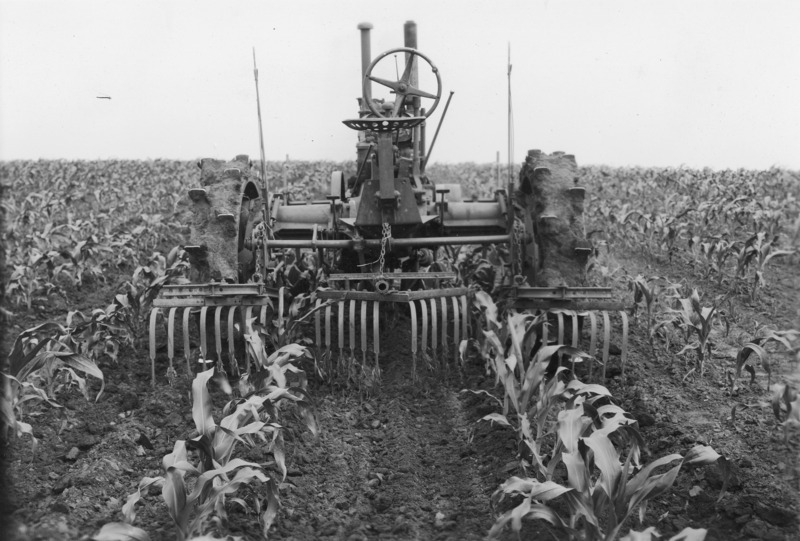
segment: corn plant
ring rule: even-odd
[[[710,307],[701,305],[699,293],[694,289],[689,297],[678,299],[680,308],[671,310],[672,317],[672,323],[683,330],[685,338],[688,343],[677,355],[681,355],[690,351],[694,351],[697,358],[697,366],[688,373],[690,374],[699,366],[701,377],[704,373],[704,363],[706,356],[711,357],[712,345],[710,338],[715,323],[723,319],[727,328],[728,323],[719,311],[719,305],[728,297],[724,297]]]
[[[23,421],[26,414],[30,413],[38,404],[46,404],[59,410],[62,406],[50,398],[43,389],[28,381],[20,382],[16,377],[0,372],[0,380],[2,384],[2,394],[0,398],[0,416],[2,416],[2,422],[0,430],[0,441],[5,442],[9,440],[9,432],[13,433],[18,439],[27,434],[31,438],[32,452],[32,458],[38,446],[38,441],[33,432],[33,427],[28,423]]]
[[[265,508],[260,517],[264,538],[277,515],[279,502],[278,487],[287,474],[283,445],[283,425],[279,424],[279,406],[285,402],[294,403],[305,417],[307,427],[315,434],[317,430],[307,393],[303,387],[290,387],[287,375],[298,373],[291,363],[305,348],[285,346],[263,360],[270,375],[244,398],[232,400],[225,406],[223,419],[217,425],[212,414],[212,402],[206,385],[214,373],[214,369],[199,373],[192,384],[193,405],[192,414],[198,436],[190,440],[177,440],[172,452],[163,459],[164,476],[142,479],[136,492],[130,495],[123,509],[126,522],[132,524],[135,519],[135,505],[150,486],[160,486],[170,514],[176,526],[176,536],[181,540],[215,529],[222,529],[227,519],[226,498],[233,495],[243,486],[259,481],[263,486],[263,496],[251,502],[254,509]],[[261,465],[233,457],[237,442],[249,447],[263,447],[265,456],[271,459]],[[198,461],[193,464],[188,459],[191,450],[198,452]],[[250,508],[243,499],[231,497],[244,508]]]
[[[646,323],[648,331],[648,340],[655,355],[655,349],[654,338],[659,327],[657,324],[657,315],[660,305],[660,295],[664,290],[668,288],[674,291],[680,284],[671,284],[664,278],[656,276],[646,278],[641,275],[637,275],[634,279],[629,279],[629,288],[634,291],[634,302],[637,307],[641,305],[645,308]]]
[[[30,435],[34,452],[37,444],[31,425],[22,420],[27,415],[34,415],[36,407],[43,404],[60,409],[62,406],[56,402],[55,397],[64,387],[77,386],[86,399],[90,399],[86,379],[77,374],[80,373],[98,378],[101,382],[101,388],[94,401],[99,399],[103,391],[104,381],[103,374],[93,361],[81,353],[73,351],[65,342],[69,337],[69,331],[56,323],[45,323],[22,332],[16,339],[8,358],[8,373],[1,373],[3,393],[0,402],[4,430],[2,436],[3,440],[7,439],[8,431],[12,429],[17,437]]]
[[[707,267],[705,277],[708,277],[712,272],[716,274],[718,287],[721,283],[725,276],[725,265],[728,259],[737,252],[735,245],[724,239],[713,239],[709,242],[703,242],[699,244],[700,250],[705,259]]]
[[[753,352],[758,356],[762,366],[767,373],[768,377],[767,387],[771,387],[771,382],[772,368],[767,347],[771,343],[777,343],[783,345],[788,355],[797,357],[800,350],[800,345],[795,345],[795,343],[800,336],[800,331],[792,329],[791,330],[778,331],[768,330],[764,336],[754,338],[743,346],[738,353],[735,368],[735,378],[731,382],[731,393],[735,392],[735,381],[740,377],[742,368]]]
[[[800,398],[796,389],[792,385],[784,384],[777,384],[772,388],[773,393],[771,402],[774,414],[779,423],[783,426],[784,436],[784,441],[787,445],[789,435],[788,430],[790,426],[800,427]]]
[[[764,272],[768,263],[774,258],[793,254],[794,250],[779,250],[775,248],[778,242],[778,237],[775,236],[768,240],[766,234],[762,231],[753,235],[743,244],[738,253],[737,264],[737,277],[744,278],[749,267],[754,267],[753,280],[750,294],[752,302],[756,300],[758,288],[765,285]]]
[[[16,339],[9,355],[9,373],[21,382],[31,380],[44,385],[48,391],[47,396],[53,397],[61,386],[74,384],[78,386],[82,394],[89,400],[88,388],[85,379],[77,375],[77,371],[101,380],[101,387],[95,399],[96,402],[103,392],[104,384],[103,373],[91,359],[83,352],[74,350],[74,345],[79,342],[72,336],[71,330],[53,322],[39,325],[22,332]]]
[[[611,437],[617,428],[597,429],[586,436],[586,428],[592,423],[585,420],[583,406],[579,404],[573,410],[565,410],[559,417],[559,430],[564,446],[561,458],[567,473],[567,486],[548,480],[543,482],[533,478],[512,477],[500,486],[496,494],[498,500],[511,496],[522,497],[523,502],[499,517],[488,535],[496,538],[508,523],[518,533],[523,519],[529,518],[547,521],[557,530],[573,539],[613,541],[618,537],[622,528],[634,512],[638,512],[639,522],[643,522],[648,501],[666,492],[672,486],[683,465],[705,465],[718,462],[727,480],[727,461],[708,446],[696,446],[684,455],[672,454],[654,461],[638,470],[634,467],[638,457],[638,447],[631,446],[623,463]],[[569,510],[569,517],[564,518],[552,507],[545,502],[561,498]],[[657,469],[674,464],[666,473],[656,474]]]

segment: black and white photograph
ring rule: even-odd
[[[293,1],[257,0],[0,0],[0,539],[12,541],[330,540],[787,541],[800,539],[800,6],[796,1],[522,0]]]

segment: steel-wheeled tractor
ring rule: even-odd
[[[516,183],[486,199],[465,197],[459,184],[438,182],[425,173],[430,150],[426,137],[427,121],[442,99],[442,77],[432,60],[417,49],[416,24],[406,22],[404,46],[370,58],[370,24],[361,24],[362,89],[357,116],[343,123],[357,134],[355,172],[333,172],[326,200],[290,200],[288,194],[267,189],[263,161],[260,176],[245,155],[228,162],[210,159],[200,161],[200,185],[189,190],[192,212],[190,241],[184,248],[190,259],[191,284],[165,286],[155,301],[150,321],[150,354],[155,359],[157,322],[166,321],[170,367],[173,361],[177,326],[182,328],[183,351],[189,361],[191,323],[198,320],[201,357],[221,364],[224,355],[234,359],[236,331],[254,319],[263,323],[284,317],[291,298],[303,293],[313,293],[315,344],[321,350],[377,359],[381,352],[382,318],[387,313],[407,312],[411,328],[411,356],[441,354],[470,336],[470,301],[477,287],[500,289],[515,309],[549,312],[553,324],[543,326],[544,342],[568,339],[578,346],[582,327],[589,327],[590,353],[594,353],[602,329],[602,354],[607,361],[611,339],[609,312],[620,312],[624,336],[628,330],[623,304],[612,300],[610,288],[580,287],[593,246],[587,241],[583,222],[584,189],[577,185],[577,166],[573,156],[558,152],[548,155],[537,150],[529,151]],[[502,277],[488,284],[472,284],[452,263],[462,251],[503,253]],[[398,63],[397,77],[385,78],[377,74],[379,64],[393,60]],[[383,100],[373,97],[373,84],[389,93]],[[420,72],[432,82],[430,88],[421,88]],[[621,338],[623,362],[627,335]]]

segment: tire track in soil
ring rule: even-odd
[[[320,434],[316,439],[310,433],[300,433],[293,442],[287,442],[287,459],[290,464],[289,481],[282,489],[282,510],[272,534],[281,539],[484,539],[494,520],[489,499],[501,479],[501,463],[514,460],[512,432],[490,430],[488,424],[476,425],[477,413],[467,411],[466,402],[457,392],[466,386],[453,364],[451,351],[447,369],[435,371],[420,370],[418,382],[411,381],[410,333],[395,330],[391,342],[381,356],[382,378],[379,391],[368,399],[361,400],[356,392],[347,393],[316,389]],[[500,448],[507,457],[494,456]],[[487,445],[491,451],[476,449]],[[481,437],[473,439],[477,429]]]

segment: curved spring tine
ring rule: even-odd
[[[268,305],[264,304],[266,305],[262,305],[260,312],[260,320],[262,325],[266,329],[268,328],[267,323],[267,319]],[[318,300],[317,302],[319,303],[322,301]]]
[[[363,300],[360,301],[361,307],[361,348],[363,359],[364,364],[366,365],[367,346],[367,301]]]
[[[590,331],[590,342],[589,349],[588,353],[594,357],[596,353],[597,339],[597,320],[596,315],[593,311],[589,311],[588,314],[590,321],[591,328]]]
[[[561,345],[564,344],[564,326],[563,313],[559,310],[556,314],[558,326],[557,333],[558,341],[557,339],[557,344]]]
[[[321,349],[322,345],[321,330],[321,311],[319,308],[322,303],[322,299],[317,299],[315,306],[315,335],[316,339],[315,344],[318,349]]]
[[[441,300],[442,313],[441,326],[442,334],[441,341],[443,353],[443,357],[446,363],[448,352],[447,328],[448,320],[447,297],[442,297]]]
[[[236,307],[232,305],[229,309],[227,326],[228,334],[228,343],[229,363],[232,375],[236,375],[239,373],[237,360],[235,356],[235,346],[234,323]],[[240,312],[244,312],[240,307]]]
[[[453,328],[454,330],[454,342],[455,346],[454,351],[454,360],[457,365],[459,360],[460,332],[459,310],[458,303],[458,299],[455,297],[451,297],[453,306],[454,324]]]
[[[248,323],[252,317],[253,306],[247,306],[244,312],[245,313],[244,318],[245,322],[246,322],[244,327],[242,330],[242,335],[248,332]],[[245,356],[247,364],[247,372],[250,373],[251,371],[250,361],[250,356],[246,352],[246,340],[245,342]]]
[[[217,357],[216,359],[218,368],[222,368],[221,364],[222,360],[222,346],[221,323],[221,317],[222,305],[215,308],[214,320],[215,342],[215,349]]]
[[[423,353],[423,358],[427,347],[428,321],[428,314],[427,303],[423,298],[420,303],[422,319],[421,326],[421,350]]]
[[[437,320],[436,303],[435,299],[430,299],[431,317],[432,328],[431,339],[432,353],[435,358],[437,351],[437,332],[438,334]]]
[[[151,382],[152,386],[155,386],[155,367],[156,345],[156,325],[157,317],[160,312],[160,308],[153,308],[150,313],[149,338],[149,349],[151,364]]]
[[[330,304],[325,307],[325,340],[326,350],[330,352],[331,340],[331,306]]]
[[[376,367],[378,366],[379,354],[380,350],[379,343],[379,331],[380,327],[379,314],[379,301],[373,301],[373,324],[374,344],[374,348]]]
[[[610,323],[609,316],[607,311],[603,311],[604,338],[603,351],[603,370],[602,377],[604,382],[606,377],[606,371],[608,362],[610,343]]]
[[[356,326],[355,322],[356,310],[356,301],[353,299],[350,300],[349,315],[349,340],[351,353],[351,357],[355,357],[356,339]]]
[[[548,346],[548,338],[549,324],[547,318],[548,317],[544,317],[542,325],[542,332],[541,345],[544,347]],[[539,313],[547,315],[547,311],[544,311]]]
[[[578,315],[576,311],[572,311],[571,315],[572,323],[572,347],[577,348],[579,343],[579,332]]]
[[[590,330],[590,341],[589,352],[588,352],[591,357],[589,361],[590,362],[589,371],[589,377],[590,381],[592,380],[593,370],[593,366],[595,358],[596,353],[597,331],[597,320],[596,315],[593,311],[589,311],[588,316],[590,320],[591,329]]]
[[[628,317],[626,311],[620,311],[621,316],[623,324],[622,338],[621,351],[621,375],[624,382],[624,372],[627,355],[628,327]]]
[[[189,330],[189,319],[191,311],[191,307],[184,308],[182,322],[184,354],[187,367],[187,373],[190,377],[193,374],[190,362],[190,347],[191,349]]]
[[[461,312],[462,334],[463,338],[466,340],[468,336],[468,304],[467,295],[460,296],[461,304]]]
[[[200,324],[201,346],[201,350],[203,362],[203,370],[205,370],[208,359],[207,334],[207,315],[208,307],[206,306],[202,306],[200,314]]]
[[[283,329],[284,300],[285,294],[285,287],[281,287],[279,290],[279,296],[278,319],[278,325],[279,329]]]
[[[340,358],[344,358],[344,349],[345,345],[344,338],[344,323],[345,319],[344,314],[345,305],[344,301],[340,301],[337,303],[338,307],[338,318],[337,322],[338,328],[338,342],[340,353]]]
[[[412,365],[412,380],[416,379],[417,346],[417,318],[415,301],[411,300],[409,303],[409,307],[411,319],[411,328],[412,332],[411,341]]]
[[[178,307],[171,307],[168,314],[168,356],[170,372],[174,370],[173,366],[174,352],[174,345],[175,323],[175,314]]]

